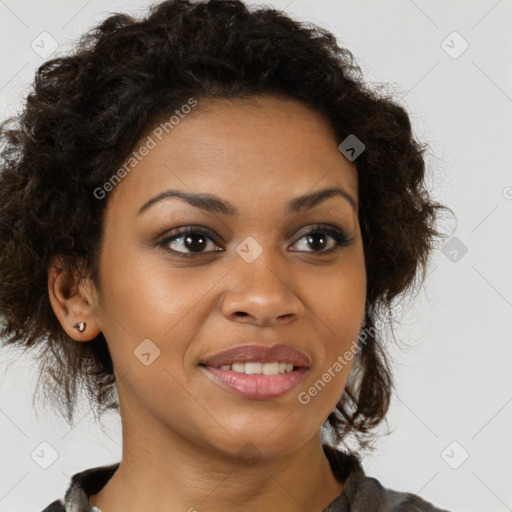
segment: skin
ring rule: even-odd
[[[166,512],[180,510],[320,512],[342,492],[344,484],[336,479],[321,446],[320,428],[341,397],[353,363],[346,365],[306,406],[297,397],[313,385],[355,341],[363,324],[366,295],[366,277],[363,247],[357,213],[357,168],[340,153],[335,133],[326,118],[296,100],[273,96],[237,100],[203,100],[110,192],[104,220],[105,234],[99,261],[99,284],[90,280],[74,281],[66,270],[50,269],[48,285],[53,308],[67,334],[79,342],[87,342],[103,331],[113,360],[118,387],[123,434],[123,457],[119,468],[102,490],[89,499],[105,512],[151,510]],[[284,396],[270,400],[252,400],[230,393],[207,378],[198,364],[202,357],[251,341],[262,344],[286,343],[306,353],[313,364],[301,385]],[[138,209],[150,199],[169,188],[213,194],[229,202],[240,211],[238,216],[206,212],[176,198],[160,201],[137,216]],[[330,187],[341,187],[356,201],[356,209],[342,196],[334,196],[303,212],[285,214],[285,204],[293,198]],[[198,250],[197,236],[191,246],[184,236],[159,247],[156,238],[187,225],[205,226],[218,236]],[[327,234],[325,249],[302,234],[319,223],[329,223],[345,231],[353,240],[330,254],[326,253],[337,242]],[[146,367],[133,352],[147,338],[159,348],[161,354]],[[264,251],[250,264],[235,250],[250,235]],[[258,454],[250,464],[242,455],[249,444]],[[71,326],[80,321],[88,322],[83,334]],[[195,255],[191,259],[179,258],[172,250]]]

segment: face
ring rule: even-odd
[[[233,454],[249,441],[265,455],[274,456],[292,451],[312,437],[332,412],[341,396],[352,364],[334,365],[357,339],[364,317],[366,282],[365,264],[357,210],[357,170],[338,150],[339,143],[326,119],[295,100],[259,97],[241,101],[204,100],[169,132],[110,193],[104,220],[104,239],[100,255],[98,288],[94,288],[93,314],[108,343],[116,373],[121,411],[134,428],[143,429],[148,422],[205,448]],[[215,382],[200,364],[208,356],[242,344],[286,344],[304,354],[310,363],[297,386],[281,396],[265,399],[243,396]],[[170,189],[190,194],[208,194],[231,206],[205,209],[196,201],[171,196],[147,203]],[[295,199],[334,187],[344,191],[313,202],[301,201],[301,208],[292,208]],[[315,393],[308,392],[320,378],[324,383]]]

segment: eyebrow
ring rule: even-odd
[[[160,201],[171,198],[176,198],[181,199],[193,206],[204,210],[210,212],[233,216],[239,216],[239,211],[232,204],[214,195],[205,193],[187,193],[179,190],[169,189],[154,197],[141,206],[137,213],[138,216]],[[338,196],[343,198],[348,201],[357,213],[357,204],[354,198],[344,190],[338,187],[332,187],[297,197],[288,202],[286,206],[286,213],[293,213],[300,212],[311,209],[327,199]]]

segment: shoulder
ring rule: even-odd
[[[64,503],[60,500],[56,500],[47,506],[42,512],[65,512],[65,508]]]
[[[384,487],[377,479],[366,475],[357,456],[339,451],[332,447],[325,446],[324,448],[329,459],[334,472],[344,484],[343,492],[322,512],[450,512],[440,508],[417,495],[409,492],[401,492]]]
[[[366,475],[360,478],[351,498],[351,510],[370,510],[378,512],[449,512],[445,509],[442,509],[415,494],[408,492],[402,492],[384,487],[376,478],[370,477]]]
[[[118,468],[119,462],[111,465],[94,467],[74,474],[65,493],[64,499],[58,499],[49,504],[42,512],[66,512],[73,511],[88,512],[95,509],[90,507],[88,499],[89,495],[97,493],[107,482]]]

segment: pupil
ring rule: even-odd
[[[188,235],[185,239],[185,245],[188,249],[192,251],[196,250],[199,252],[205,247],[206,243],[205,238],[200,234],[194,236],[192,235]],[[193,241],[196,237],[199,241],[199,247],[194,247]],[[190,245],[191,243],[192,247]]]
[[[321,240],[320,246],[319,247],[312,247],[315,248],[321,249],[325,248],[326,242],[325,238],[321,233],[317,232],[308,236],[308,242],[312,244],[312,246],[316,245],[314,243],[314,241],[315,237],[319,237],[319,240]]]

